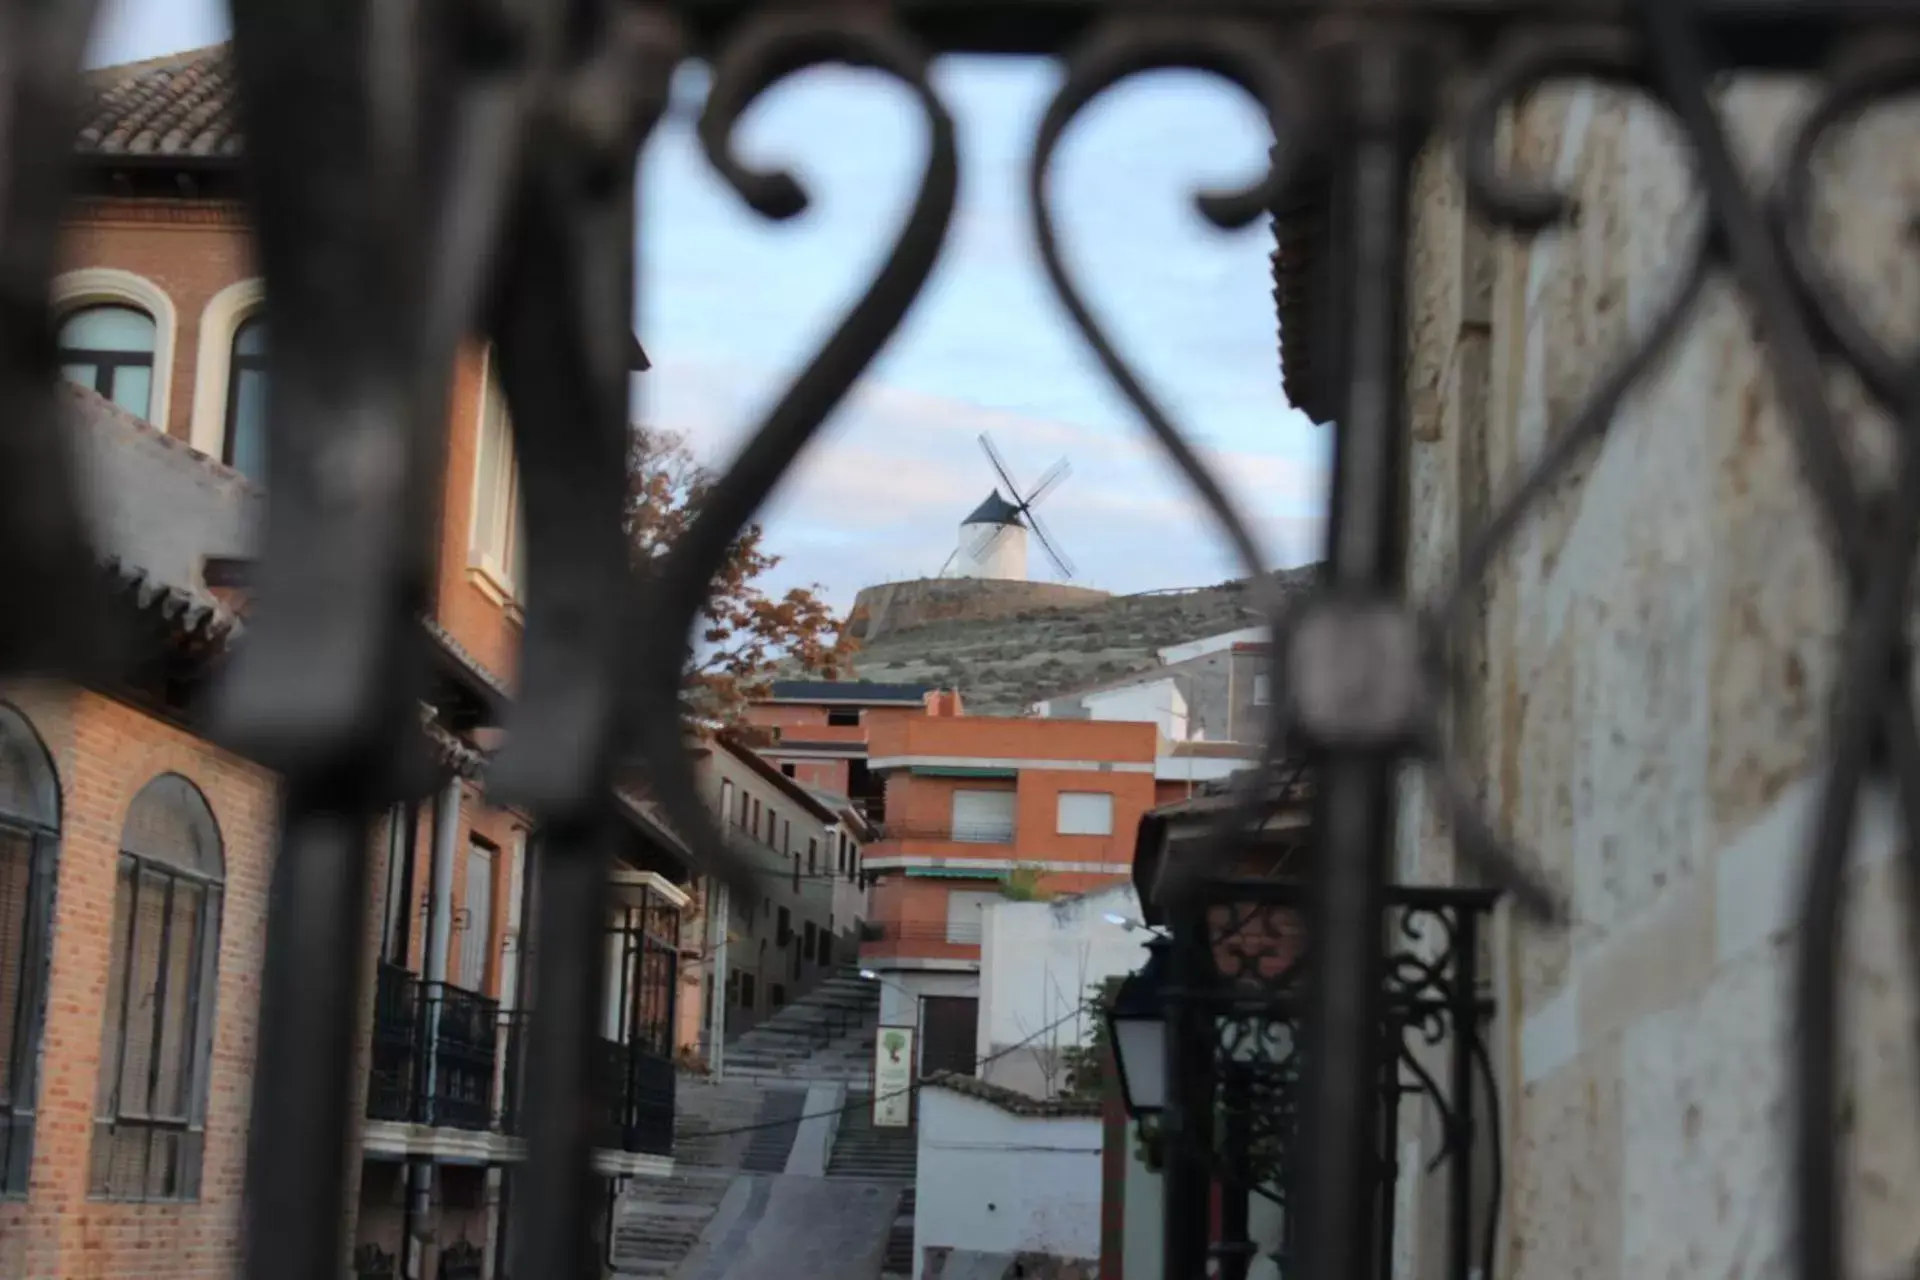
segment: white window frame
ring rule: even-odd
[[[143,311],[152,318],[155,328],[148,416],[143,420],[165,435],[168,429],[171,405],[173,368],[177,328],[177,312],[169,295],[152,280],[118,268],[94,267],[63,273],[53,280],[49,295],[56,324],[72,312],[94,305],[123,305]],[[224,416],[224,396],[219,407]]]
[[[207,303],[200,317],[194,391],[189,423],[189,444],[198,452],[218,462],[225,455],[228,397],[231,380],[232,348],[239,329],[263,308],[265,297],[264,278],[256,277],[234,283],[216,293]]]
[[[1114,809],[1112,792],[1103,791],[1061,791],[1057,796],[1056,831],[1059,835],[1109,836],[1113,834]],[[1101,814],[1097,817],[1090,814],[1069,817],[1070,802],[1086,802],[1072,806],[1076,808],[1100,808]],[[1094,801],[1105,802],[1099,806],[1092,805]]]
[[[1261,672],[1255,674],[1253,679],[1252,702],[1253,706],[1267,706],[1271,704],[1271,678],[1269,673]]]
[[[510,606],[524,599],[524,566],[516,562],[524,548],[518,537],[522,518],[520,498],[520,476],[507,407],[493,369],[491,347],[483,357],[475,427],[474,468],[469,525],[469,569],[474,581],[497,603]],[[496,452],[492,477],[485,474],[490,410],[497,400],[499,407],[499,428],[504,434],[503,447]],[[493,530],[481,530],[481,493],[489,487],[493,490],[500,527]]]

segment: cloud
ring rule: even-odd
[[[1074,471],[1037,508],[1049,532],[1076,563],[1079,581],[1105,590],[1134,591],[1218,581],[1243,571],[1209,515],[1140,429],[1038,416],[981,405],[875,377],[861,383],[763,511],[770,548],[785,559],[773,579],[779,585],[820,583],[837,604],[846,605],[861,585],[937,573],[956,544],[958,522],[998,481],[976,440],[990,434],[1022,485],[1030,485],[1060,456],[1070,460]],[[714,364],[665,350],[648,376],[648,421],[687,434],[701,457],[724,466],[784,374],[752,371],[737,361]],[[1324,462],[1319,456],[1207,445],[1202,455],[1237,501],[1272,563],[1296,563],[1311,554],[1324,486]],[[1051,575],[1037,545],[1030,557],[1035,576]]]

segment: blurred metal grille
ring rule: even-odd
[[[1289,1145],[1300,1203],[1294,1274],[1358,1280],[1373,1253],[1366,1187],[1386,958],[1380,936],[1397,769],[1418,759],[1442,782],[1463,856],[1543,920],[1556,918],[1555,896],[1474,812],[1441,744],[1449,646],[1484,570],[1549,485],[1603,434],[1621,397],[1671,343],[1709,276],[1731,278],[1756,317],[1848,598],[1827,781],[1807,864],[1795,1040],[1797,1271],[1808,1280],[1844,1274],[1834,1117],[1839,887],[1860,788],[1876,770],[1896,780],[1912,854],[1920,828],[1920,758],[1901,632],[1920,535],[1915,359],[1873,335],[1808,246],[1815,149],[1864,108],[1920,85],[1920,16],[1908,0],[936,0],[780,4],[733,0],[233,0],[247,177],[275,344],[268,482],[273,499],[249,631],[219,691],[220,734],[286,778],[283,845],[272,893],[248,1190],[246,1275],[335,1279],[348,1267],[340,1231],[352,1062],[370,829],[384,808],[428,785],[413,726],[449,371],[457,342],[474,332],[493,340],[524,471],[532,598],[509,743],[488,782],[492,793],[528,807],[542,826],[541,953],[521,1108],[532,1164],[514,1199],[515,1276],[583,1276],[592,1270],[589,1084],[598,1071],[599,929],[613,829],[608,797],[613,771],[635,759],[709,871],[744,882],[746,862],[697,805],[678,724],[676,687],[689,625],[720,555],[892,334],[939,258],[960,175],[953,124],[927,76],[935,53],[1026,53],[1058,58],[1066,74],[1035,141],[1029,193],[1042,260],[1066,313],[1252,573],[1264,567],[1245,526],[1191,447],[1108,341],[1060,257],[1048,199],[1051,156],[1076,114],[1106,87],[1154,67],[1199,67],[1236,82],[1260,102],[1280,139],[1271,171],[1246,190],[1203,195],[1200,210],[1222,228],[1324,202],[1311,304],[1324,332],[1298,372],[1336,425],[1324,591],[1274,622],[1270,762],[1298,753],[1314,768],[1316,868],[1305,908],[1316,949],[1304,1001],[1298,1135]],[[1415,156],[1442,132],[1459,146],[1478,214],[1524,236],[1568,215],[1563,197],[1498,170],[1494,137],[1501,112],[1544,82],[1572,76],[1637,89],[1665,108],[1690,149],[1704,198],[1704,228],[1667,306],[1492,513],[1449,590],[1415,601],[1404,590],[1408,232]],[[662,114],[672,69],[692,57],[716,67],[699,133],[714,167],[762,217],[792,217],[806,197],[789,174],[752,169],[731,150],[733,125],[770,84],[818,62],[876,67],[912,92],[929,133],[918,195],[883,267],[766,417],[683,543],[644,581],[630,575],[621,530],[637,147]],[[0,670],[82,675],[114,655],[55,412],[48,305],[88,3],[0,0],[0,581],[36,607],[0,613]],[[1723,73],[1814,73],[1824,87],[1766,192],[1741,177],[1708,90]],[[1869,486],[1844,456],[1821,377],[1846,367],[1904,430],[1887,481]],[[1253,788],[1218,833],[1223,854],[1258,803]]]

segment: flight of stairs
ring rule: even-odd
[[[747,1172],[773,1174],[784,1172],[797,1135],[798,1125],[804,1112],[807,1094],[804,1090],[769,1088],[764,1095],[756,1126],[748,1135],[748,1143],[740,1167]]]
[[[727,1044],[723,1071],[726,1081],[774,1084],[841,1083],[856,1091],[870,1087],[871,1057],[879,1010],[879,985],[859,977],[857,968],[850,965]]]
[[[889,1236],[883,1266],[883,1277],[911,1276],[917,1167],[917,1127],[898,1129],[873,1127],[870,1107],[852,1107],[843,1116],[827,1166],[827,1177],[904,1183],[894,1225]]]
[[[676,1084],[675,1169],[667,1178],[631,1178],[616,1203],[612,1228],[612,1264],[615,1274],[661,1280],[670,1277],[701,1236],[761,1131],[749,1127],[761,1122],[771,1093],[755,1085],[715,1084],[701,1077],[683,1075]]]
[[[666,1280],[696,1244],[715,1213],[734,1176],[731,1171],[704,1169],[677,1170],[670,1178],[635,1178],[617,1202],[613,1221],[612,1266],[616,1274]]]

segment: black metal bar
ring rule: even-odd
[[[1400,1011],[1388,1008],[1378,1029],[1379,1054],[1376,1062],[1375,1105],[1372,1142],[1366,1153],[1373,1166],[1370,1181],[1371,1203],[1368,1207],[1375,1225],[1370,1242],[1375,1253],[1370,1260],[1374,1280],[1392,1280],[1394,1269],[1394,1239],[1397,1226],[1398,1196],[1400,1173],[1400,1106],[1407,1092],[1401,1081],[1401,1057],[1406,1026]]]
[[[604,933],[583,925],[603,914],[616,827],[611,810],[543,824],[538,930],[542,940],[527,1058],[528,1158],[513,1223],[516,1251],[511,1263],[513,1276],[571,1278],[585,1276],[597,1260],[591,1244],[596,1205],[591,1160],[595,1127],[598,1026],[604,988]]]
[[[164,1041],[164,1015],[168,981],[168,953],[171,939],[174,897],[178,882],[176,877],[167,874],[164,879],[165,892],[162,899],[160,940],[158,950],[159,963],[156,970],[148,1069],[143,1114],[151,1119],[155,1114],[155,1096],[157,1092]],[[142,867],[136,862],[136,877]]]
[[[1328,83],[1342,85],[1337,103],[1344,132],[1335,147],[1335,182],[1350,213],[1349,326],[1340,340],[1348,372],[1334,452],[1326,573],[1331,591],[1368,599],[1399,594],[1403,574],[1406,431],[1404,408],[1407,244],[1411,223],[1411,174],[1434,109],[1435,50],[1416,33],[1373,35],[1343,47],[1327,68]],[[1384,1242],[1376,1240],[1372,1202],[1379,1120],[1373,1095],[1383,998],[1382,912],[1394,835],[1399,758],[1389,750],[1328,751],[1319,762],[1314,817],[1319,846],[1310,917],[1313,957],[1305,1034],[1313,1052],[1305,1066],[1302,1159],[1290,1200],[1302,1207],[1301,1266],[1315,1280],[1362,1280]]]
[[[274,865],[268,908],[268,947],[261,980],[260,1022],[248,1147],[248,1177],[242,1274],[252,1280],[336,1280],[345,1268],[344,1219],[347,1158],[356,1121],[350,1106],[353,1055],[364,970],[361,941],[371,829],[367,817],[295,791],[282,812],[282,843]]]
[[[1236,1060],[1222,1064],[1221,1086],[1226,1175],[1218,1188],[1221,1199],[1221,1237],[1216,1249],[1221,1280],[1246,1280],[1254,1255],[1250,1229],[1250,1189],[1254,1181],[1250,1151],[1250,1115],[1251,1094],[1248,1065]]]
[[[1210,1247],[1212,1175],[1208,1157],[1214,1138],[1214,1043],[1211,1014],[1200,998],[1209,967],[1207,923],[1202,908],[1186,907],[1176,915],[1168,958],[1167,1017],[1167,1106],[1161,1117],[1164,1137],[1163,1274],[1170,1279],[1203,1273]]]
[[[929,46],[950,53],[1060,55],[1117,13],[1149,17],[1172,15],[1186,21],[1218,16],[1298,30],[1317,20],[1363,14],[1368,21],[1427,23],[1471,49],[1485,46],[1519,23],[1565,29],[1632,22],[1636,0],[1369,0],[1358,8],[1348,0],[1176,0],[1171,5],[1125,4],[1117,0],[898,0],[888,8],[891,20]],[[1910,22],[1913,9],[1902,0],[1699,0],[1700,24],[1736,65],[1779,70],[1809,70],[1819,68],[1840,32],[1869,24]],[[690,28],[698,54],[708,53],[765,6],[764,0],[676,0],[673,6]]]
[[[1449,1073],[1446,1148],[1451,1161],[1448,1186],[1448,1277],[1466,1278],[1472,1273],[1475,1245],[1472,1215],[1475,1127],[1474,1050],[1479,1038],[1480,1015],[1477,982],[1479,943],[1479,920],[1474,912],[1462,912],[1453,918],[1452,958],[1453,970],[1449,996]]]

